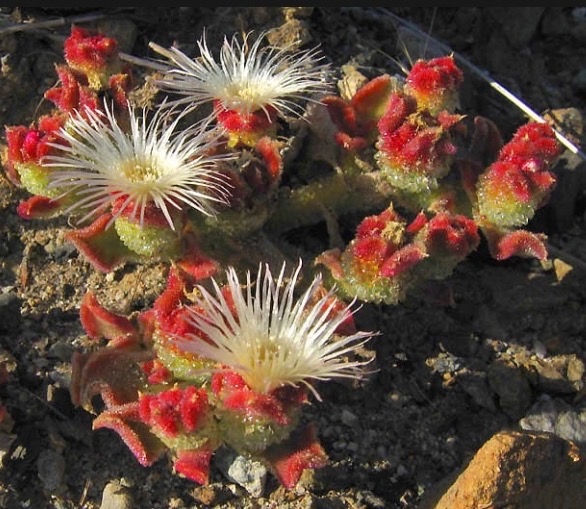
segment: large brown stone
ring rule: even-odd
[[[517,509],[584,509],[586,502],[586,454],[575,444],[549,433],[520,431],[503,431],[496,434],[481,447],[470,461],[456,476],[441,483],[422,500],[419,509],[470,509],[475,508],[494,509],[498,508]]]

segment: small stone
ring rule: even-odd
[[[38,475],[42,482],[45,490],[49,492],[56,492],[61,487],[65,470],[65,460],[62,455],[52,450],[48,449],[41,452],[37,460],[37,465]]]
[[[573,270],[573,266],[560,259],[556,258],[553,261],[553,266],[555,273],[557,281],[560,282]]]
[[[340,97],[346,100],[350,100],[359,88],[363,86],[368,80],[361,72],[357,70],[355,66],[350,64],[346,64],[341,67],[343,75],[341,80],[338,81],[337,86]]]
[[[531,359],[525,363],[527,369],[531,371],[537,375],[536,384],[539,389],[548,393],[571,394],[580,391],[583,387],[582,377],[584,373],[584,365],[583,361],[574,355],[558,355],[551,357],[542,359],[538,358]]]
[[[586,410],[580,413],[572,410],[564,412],[562,412],[556,420],[554,433],[559,436],[568,440],[571,440],[580,444],[586,444]]]
[[[358,421],[358,417],[347,409],[343,409],[341,413],[340,419],[344,425],[351,427]]]
[[[202,485],[204,486],[196,486],[192,493],[193,498],[205,506],[211,506],[216,504],[217,500],[217,491],[214,487],[210,486]]]
[[[526,430],[551,432],[564,439],[575,442],[581,445],[586,445],[586,408],[576,409],[561,399],[557,398],[555,399],[543,394],[531,408],[525,417],[519,421],[519,425]]]
[[[555,423],[558,413],[556,406],[552,398],[546,395],[542,395],[539,399],[529,410],[526,416],[519,421],[521,428],[528,431],[532,431],[553,432],[555,428]]]
[[[311,42],[312,38],[310,30],[308,29],[307,22],[294,18],[292,18],[287,20],[284,24],[270,32],[267,37],[270,43],[277,48],[286,48],[295,49]]]
[[[584,361],[576,356],[572,356],[568,362],[567,368],[566,375],[569,381],[574,383],[579,384],[578,390],[581,390],[583,386],[584,375],[586,370],[585,366]]]
[[[112,480],[105,487],[102,495],[102,499],[100,509],[132,509],[134,506],[134,502],[130,491],[117,480]]]
[[[262,463],[250,459],[227,450],[221,450],[216,453],[214,459],[218,467],[229,481],[236,483],[247,491],[252,496],[256,498],[261,497],[264,491],[267,475],[267,469]]]
[[[347,445],[346,449],[350,452],[352,453],[356,453],[358,451],[359,447],[359,445],[355,442],[349,442]]]
[[[488,386],[484,373],[471,372],[467,370],[463,370],[463,372],[458,374],[457,380],[462,389],[473,399],[474,403],[481,407],[488,409],[492,412],[496,411],[496,406],[493,399],[493,395]]]
[[[490,387],[496,392],[499,398],[499,404],[503,411],[513,419],[519,419],[524,415],[531,402],[532,393],[529,383],[519,368],[511,364],[496,361],[488,367],[488,379]]]

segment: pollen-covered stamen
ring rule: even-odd
[[[183,97],[167,103],[171,106],[181,105],[190,111],[202,104],[219,100],[224,108],[245,115],[260,111],[268,115],[271,109],[278,111],[279,115],[284,116],[288,113],[299,117],[303,112],[298,100],[313,100],[309,95],[328,91],[327,72],[329,67],[318,48],[307,50],[293,50],[289,47],[280,48],[261,46],[267,33],[263,33],[251,44],[247,44],[250,33],[245,35],[241,43],[235,35],[231,40],[225,38],[217,61],[207,46],[204,35],[198,42],[201,57],[192,60],[176,48],[165,49],[151,41],[150,48],[167,58],[171,64],[165,78],[152,80],[154,84],[167,92],[177,93]]]
[[[266,394],[279,386],[304,384],[320,399],[312,384],[316,381],[337,378],[359,378],[364,374],[363,367],[368,361],[349,361],[344,356],[353,352],[374,334],[369,332],[360,332],[347,336],[335,337],[336,330],[352,313],[350,304],[342,309],[336,308],[332,298],[333,290],[320,294],[321,279],[318,275],[297,300],[294,294],[301,269],[301,263],[286,281],[284,264],[276,280],[272,275],[268,266],[260,267],[255,280],[247,273],[246,289],[242,289],[235,270],[231,267],[227,272],[227,287],[233,302],[230,306],[221,288],[215,281],[213,294],[201,286],[194,311],[190,312],[189,320],[208,340],[203,340],[196,335],[175,339],[179,348],[212,360],[240,374],[252,390]]]
[[[213,203],[227,203],[230,187],[221,173],[216,170],[217,163],[235,156],[213,152],[220,140],[220,132],[212,132],[204,122],[181,132],[178,126],[181,116],[172,117],[160,109],[149,119],[145,110],[139,118],[130,110],[129,130],[124,130],[118,123],[114,111],[105,104],[104,112],[86,109],[84,116],[79,112],[73,113],[60,133],[63,142],[51,145],[60,152],[47,157],[42,163],[54,169],[49,186],[65,189],[64,195],[69,193],[76,198],[65,213],[87,211],[80,221],[84,221],[100,210],[110,206],[121,197],[125,203],[113,213],[113,221],[132,203],[134,208],[131,219],[143,226],[146,205],[151,203],[160,209],[171,229],[176,229],[169,209],[183,210],[190,207],[208,216],[215,215]]]
[[[140,182],[147,183],[155,181],[161,176],[161,172],[151,161],[147,161],[135,159],[121,165],[120,170],[129,181],[134,182]]]

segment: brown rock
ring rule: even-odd
[[[537,358],[533,358],[524,363],[526,370],[536,375],[536,384],[540,390],[550,393],[571,394],[580,391],[584,386],[584,377],[585,369],[584,362],[574,354],[569,355],[559,355],[544,359]]]
[[[521,418],[529,407],[531,403],[532,394],[530,385],[524,374],[522,369],[510,362],[502,361],[496,361],[490,365],[487,372],[488,376],[488,381],[491,388],[498,395],[500,408],[509,416],[513,419],[517,420]]]
[[[426,496],[418,509],[464,509],[479,508],[550,509],[554,508],[573,509],[583,509],[586,498],[586,453],[575,444],[549,433],[517,431],[503,431],[496,434],[482,446],[468,464],[446,489],[447,480]]]

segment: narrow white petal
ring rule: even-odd
[[[152,80],[163,91],[179,94],[180,98],[169,101],[168,106],[184,106],[190,111],[205,103],[219,100],[225,108],[247,114],[261,110],[267,112],[269,107],[274,108],[282,117],[287,113],[299,116],[304,112],[298,101],[311,99],[311,94],[321,94],[330,91],[328,80],[329,67],[317,48],[306,50],[279,49],[262,45],[267,35],[263,33],[251,44],[247,44],[251,33],[245,34],[241,43],[235,35],[230,41],[225,37],[217,61],[206,44],[205,33],[198,42],[200,58],[191,59],[177,48],[166,49],[154,43],[149,44],[152,49],[167,59],[168,71],[163,78]]]
[[[224,176],[215,170],[218,164],[235,156],[229,154],[209,155],[212,148],[219,142],[220,132],[212,133],[208,123],[199,124],[185,131],[178,131],[180,116],[173,117],[159,108],[150,119],[145,110],[139,117],[129,107],[130,129],[126,132],[118,125],[112,108],[105,102],[103,113],[86,109],[83,115],[79,112],[74,112],[60,133],[63,142],[52,144],[59,152],[44,159],[43,164],[54,169],[50,175],[49,187],[63,189],[62,196],[71,194],[79,198],[67,209],[67,213],[86,212],[84,220],[91,216],[95,204],[108,205],[121,196],[127,196],[126,204],[135,203],[133,216],[142,224],[146,206],[150,202],[154,203],[164,215],[170,227],[175,228],[168,208],[180,209],[183,205],[207,215],[215,215],[214,203],[225,203],[230,191]]]
[[[267,265],[260,265],[255,279],[249,271],[246,275],[246,286],[242,288],[235,270],[232,266],[226,271],[227,283],[233,302],[232,309],[228,304],[219,284],[213,279],[213,293],[201,286],[189,319],[192,324],[211,340],[205,342],[196,335],[175,338],[179,348],[216,361],[221,367],[238,371],[254,390],[265,392],[286,384],[293,385],[303,384],[319,397],[312,384],[316,381],[338,378],[360,378],[368,361],[346,361],[345,357],[367,342],[374,334],[370,332],[361,332],[345,337],[338,337],[335,332],[338,327],[351,313],[352,303],[340,311],[335,311],[332,305],[325,305],[333,295],[333,290],[314,302],[314,296],[321,286],[321,279],[318,275],[296,301],[293,294],[301,272],[301,261],[287,280],[284,264],[275,279]]]

